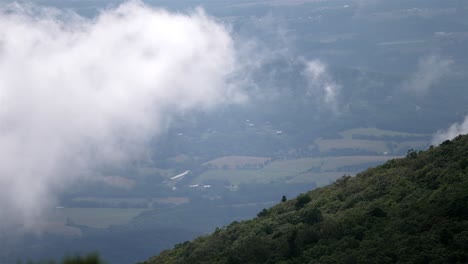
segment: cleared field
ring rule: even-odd
[[[285,175],[278,172],[273,173],[269,174],[262,170],[216,170],[210,170],[204,173],[195,179],[192,183],[209,183],[210,180],[225,180],[233,184],[238,185],[242,183],[251,183],[255,182],[260,183],[269,182],[281,179],[285,177]]]
[[[41,227],[41,231],[42,229],[44,233],[58,235],[67,236],[81,236],[82,232],[79,228],[65,225],[67,223],[56,219],[43,224]]]
[[[338,170],[343,167],[364,165],[371,163],[379,163],[396,157],[394,156],[345,156],[341,157],[305,158],[301,159],[276,161],[271,163],[260,169],[215,169],[209,170],[194,179],[192,183],[205,183],[211,180],[225,180],[237,185],[243,183],[265,183],[279,180],[293,182],[315,182],[318,184],[325,184],[333,181],[336,177],[347,173],[347,170]]]
[[[186,197],[169,197],[165,198],[154,198],[154,201],[158,202],[156,203],[167,204],[172,204],[177,205],[184,204],[190,202],[190,199]]]
[[[80,225],[97,228],[106,228],[112,225],[120,225],[128,223],[129,221],[148,209],[122,208],[124,209],[116,208],[63,208],[61,209],[57,209],[51,213],[50,219],[50,223],[54,223],[57,225],[61,223],[65,224],[70,221],[75,224]]]
[[[288,160],[284,160],[276,161],[270,164],[264,168],[264,170],[277,171],[284,174],[284,173],[292,175],[297,175],[297,173],[303,172],[308,170],[314,167],[320,167],[323,163],[322,158],[300,158],[302,159]]]
[[[322,158],[323,162],[321,169],[323,172],[329,171],[333,171],[343,167],[360,165],[361,164],[376,163],[380,162],[383,163],[388,160],[398,158],[398,156],[341,156],[343,157],[338,157]]]
[[[180,163],[184,162],[191,159],[191,157],[187,155],[183,154],[178,154],[180,155],[175,156],[172,158],[170,160]]]
[[[399,152],[405,152],[409,150],[409,149],[422,150],[428,148],[429,144],[429,142],[423,141],[408,141],[404,142],[397,144],[397,146],[395,150]]]
[[[350,175],[354,176],[356,174],[355,173],[348,171],[335,171],[331,172],[309,173],[305,173],[294,178],[288,181],[290,183],[312,182],[315,182],[318,187],[323,186],[324,186],[331,183],[335,180],[346,174],[346,175]]]
[[[135,181],[134,180],[119,176],[104,176],[96,179],[98,180],[97,181],[101,182],[109,186],[118,188],[123,189],[130,189],[134,187],[135,183]]]
[[[380,153],[388,152],[389,150],[386,142],[382,141],[368,140],[362,140],[347,138],[342,139],[316,139],[315,143],[319,148],[320,152],[327,152],[332,150],[347,149],[352,149],[361,150]]]
[[[78,197],[73,199],[73,201],[78,202],[92,202],[106,204],[110,206],[116,206],[121,203],[125,203],[130,205],[133,204],[139,204],[143,202],[147,201],[147,199],[141,198],[111,198],[91,197]]]
[[[121,198],[117,197],[113,198],[89,197],[78,197],[73,199],[73,201],[80,202],[86,202],[99,203],[105,205],[102,207],[114,207],[123,204],[127,207],[131,207],[132,205],[136,206],[140,206],[142,204],[146,204],[152,202],[163,204],[171,204],[178,205],[188,203],[189,199],[186,197],[167,197],[163,198],[155,197],[149,199],[145,198]]]
[[[156,174],[158,174],[162,176],[162,177],[169,178],[175,175],[175,171],[171,169],[163,169],[151,167],[144,167],[138,169],[138,174],[144,176],[150,176]]]
[[[216,168],[222,168],[224,167],[233,169],[237,167],[252,166],[258,166],[262,165],[269,160],[271,158],[261,157],[237,156],[227,156],[225,157],[221,157],[207,162],[202,165],[213,167]]]
[[[369,136],[382,137],[387,136],[391,137],[400,136],[404,137],[407,136],[426,136],[423,134],[408,133],[395,131],[385,130],[374,128],[353,128],[355,129],[351,129],[340,132],[340,135],[344,138],[351,138],[355,135]]]

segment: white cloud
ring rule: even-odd
[[[455,123],[451,125],[448,129],[439,131],[433,136],[432,143],[434,145],[438,145],[444,141],[447,140],[451,140],[457,136],[459,135],[466,134],[468,133],[468,115],[466,115],[464,121],[460,123]]]
[[[339,113],[339,108],[338,101],[340,93],[341,87],[332,80],[327,71],[327,68],[325,64],[318,60],[314,60],[306,62],[305,69],[304,73],[306,77],[309,84],[309,94],[317,99],[321,106],[327,108],[335,113]]]
[[[420,59],[417,70],[410,78],[410,79],[403,84],[403,88],[408,91],[418,94],[424,94],[426,93],[445,76],[450,72],[450,68],[454,61],[435,55],[430,55]]]
[[[137,155],[147,139],[161,131],[166,125],[172,114],[195,110],[207,110],[221,104],[243,101],[245,97],[233,82],[239,69],[237,54],[231,36],[225,28],[199,10],[189,14],[177,14],[150,8],[139,2],[130,2],[113,9],[104,11],[95,19],[87,19],[61,11],[41,9],[19,5],[4,7],[0,11],[0,184],[0,222],[5,223],[9,221],[31,228],[44,207],[52,203],[56,192],[84,175],[96,165],[120,163],[133,155]]]

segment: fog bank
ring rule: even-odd
[[[171,13],[164,10],[151,8],[139,2],[130,2],[113,9],[103,11],[95,19],[88,19],[63,11],[18,5],[2,6],[0,13],[0,223],[12,223],[29,228],[33,227],[42,210],[53,205],[55,194],[77,179],[90,176],[92,169],[103,164],[118,164],[138,155],[147,140],[164,130],[170,120],[171,115],[194,110],[207,111],[221,104],[240,102],[246,98],[236,84],[239,67],[237,55],[229,31],[199,9],[189,14]]]

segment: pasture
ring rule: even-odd
[[[208,183],[212,180],[223,180],[235,185],[243,183],[265,183],[278,181],[295,182],[314,182],[318,185],[324,185],[344,174],[351,174],[353,170],[341,170],[341,168],[346,167],[363,165],[372,163],[382,163],[397,156],[344,156],[340,157],[303,158],[300,159],[275,161],[268,164],[264,167],[259,169],[212,169],[205,172],[194,179],[191,183]]]
[[[374,128],[370,127],[372,128],[355,128],[343,131],[339,133],[343,138],[352,138],[357,135],[362,136],[387,137],[412,137],[427,136],[423,134],[410,133],[402,132],[395,131],[385,130]]]
[[[383,141],[369,140],[362,140],[349,138],[337,139],[324,139],[318,138],[320,139],[315,140],[315,143],[318,147],[320,152],[328,152],[332,150],[349,149],[359,150],[371,152],[380,153],[389,152],[390,150],[387,145],[387,143]]]
[[[49,222],[52,226],[55,225],[59,227],[61,223],[65,225],[68,224],[72,224],[96,228],[106,228],[115,225],[121,225],[126,224],[135,217],[149,209],[125,208],[62,208],[60,209],[56,209],[51,213]]]
[[[238,167],[241,168],[245,166],[260,166],[270,160],[270,158],[262,157],[239,156],[225,156],[227,157],[222,157],[215,159],[214,159],[203,164],[203,165],[214,168],[227,168],[234,169]]]

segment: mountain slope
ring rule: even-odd
[[[198,238],[191,242],[176,245],[174,249],[165,251],[143,263],[224,263],[228,264],[243,263],[390,263],[394,262],[415,263],[462,263],[468,261],[468,136],[460,136],[452,141],[447,141],[437,147],[421,152],[410,151],[405,158],[392,160],[378,167],[366,170],[353,178],[344,176],[331,185],[301,195],[295,199],[283,202],[274,207],[259,213],[257,218],[247,221],[233,223],[228,226],[217,230],[211,235]]]

